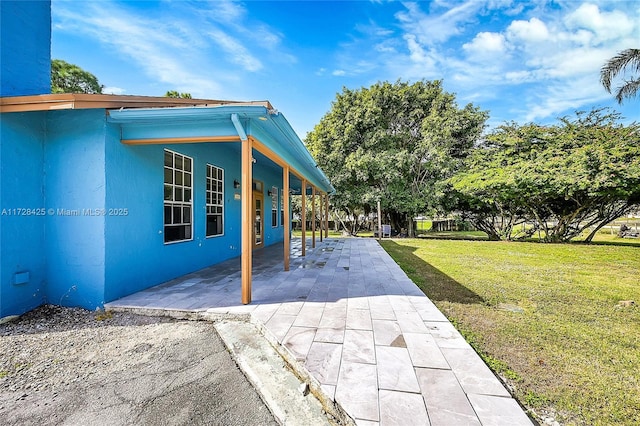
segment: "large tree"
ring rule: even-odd
[[[487,114],[471,104],[459,109],[454,95],[444,91],[440,81],[421,81],[411,84],[399,81],[395,83],[381,82],[367,88],[352,90],[345,88],[336,97],[330,110],[307,137],[306,143],[320,166],[327,174],[336,190],[331,204],[351,214],[352,223],[357,224],[358,214],[372,212],[378,200],[394,228],[407,228],[412,235],[412,218],[417,214],[436,207],[441,195],[439,183],[455,172],[483,130]]]
[[[75,93],[98,94],[102,93],[103,86],[99,83],[97,78],[89,72],[84,70],[78,66],[58,59],[51,60],[51,87],[52,93]]]
[[[181,93],[177,91],[173,90],[171,90],[166,92],[165,97],[176,98],[188,99],[192,99],[192,95],[189,93]]]
[[[468,159],[466,170],[449,179],[457,196],[457,207],[474,225],[488,234],[491,239],[511,239],[530,236],[539,230],[545,241],[555,242],[568,241],[589,230],[586,240],[590,241],[599,229],[611,221],[637,208],[640,203],[640,124],[624,125],[619,123],[619,114],[600,110],[594,110],[589,113],[580,112],[573,118],[563,118],[554,126],[505,124],[490,134]]]
[[[635,96],[640,88],[640,49],[627,49],[620,52],[606,63],[601,70],[601,82],[607,91],[611,93],[613,80],[619,75],[629,71],[631,75],[628,79],[623,79],[623,84],[616,89],[615,97],[619,104],[622,104],[624,98],[631,98]]]

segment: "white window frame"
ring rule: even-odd
[[[173,244],[193,240],[194,233],[193,218],[193,167],[194,165],[193,158],[185,155],[165,148],[163,152],[163,189],[163,220],[164,244]],[[188,229],[189,236],[186,238],[167,241],[167,228],[185,227],[185,237]],[[167,153],[172,155],[171,165],[167,165],[166,159]],[[176,167],[176,158],[181,158],[182,168]],[[176,223],[176,212],[180,214],[180,221]],[[167,218],[167,207],[172,218]],[[184,213],[188,213],[188,221],[184,221],[186,214]],[[190,166],[186,167],[187,162],[184,160],[188,160]],[[170,182],[167,182],[167,176],[170,176]]]
[[[206,238],[210,238],[222,236],[225,234],[225,229],[224,225],[225,221],[224,214],[224,208],[225,200],[224,196],[225,192],[225,188],[224,169],[209,163],[207,163],[206,177],[205,198],[206,207],[205,210],[205,232]],[[209,235],[207,226],[209,215],[217,215],[221,217],[221,233],[213,234]],[[215,171],[215,177],[209,172],[211,171]]]
[[[271,224],[272,228],[277,228],[279,220],[278,219],[278,194],[279,192],[277,187],[272,185],[271,190]],[[275,218],[275,222],[274,224],[274,220]]]
[[[280,189],[280,221],[281,221],[280,225],[283,226],[284,226],[285,221],[284,202],[285,201],[284,198],[285,194],[284,193],[284,188]]]

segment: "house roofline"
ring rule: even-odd
[[[229,105],[244,106],[263,106],[268,109],[274,109],[269,101],[237,101],[202,99],[190,99],[148,96],[93,94],[68,94],[50,94],[7,97],[0,97],[0,113],[11,112],[44,111],[67,109],[102,109],[125,108],[154,108],[196,106],[208,106],[208,107]]]

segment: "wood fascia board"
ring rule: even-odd
[[[240,142],[241,140],[238,135],[232,135],[230,136],[202,136],[182,137],[160,138],[127,139],[121,139],[121,143],[128,145],[140,145],[163,144],[201,143],[232,142]]]
[[[117,95],[87,94],[45,94],[27,96],[5,97],[0,98],[0,112],[14,112],[43,111],[65,109],[104,109],[127,108],[178,107],[191,106],[263,106],[269,109],[274,109],[269,101],[235,101],[200,99],[190,99],[143,96]]]

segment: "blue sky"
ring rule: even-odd
[[[455,93],[460,107],[470,102],[490,112],[490,127],[507,121],[547,123],[578,110],[589,110],[593,107],[613,107],[629,120],[640,120],[640,98],[629,100],[619,107],[599,83],[599,70],[606,60],[624,48],[640,47],[640,1],[585,1],[439,0],[428,2],[352,1],[198,1],[176,0],[150,1],[52,1],[52,56],[78,65],[96,75],[107,93],[162,96],[169,90],[188,92],[201,99],[268,100],[284,114],[302,139],[320,120],[343,87],[355,89],[383,81],[409,81],[441,79],[446,91]]]

